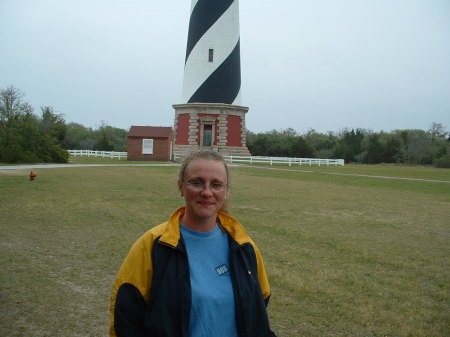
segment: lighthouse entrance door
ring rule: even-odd
[[[202,145],[205,146],[212,146],[212,125],[210,124],[203,124],[203,138]]]

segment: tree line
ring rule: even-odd
[[[68,149],[83,149],[113,151],[126,151],[127,145],[127,130],[116,128],[102,123],[98,129],[89,128],[77,123],[66,123],[62,114],[57,114],[51,106],[40,106],[40,114],[35,114],[32,106],[24,100],[24,93],[13,86],[0,90],[0,162],[11,163],[22,163],[49,162],[64,163],[68,161],[69,157]]]
[[[319,133],[312,129],[301,135],[292,128],[256,133],[247,130],[247,147],[253,156],[260,156],[344,159],[346,163],[359,163],[374,164],[378,163],[431,164],[440,167],[450,167],[450,136],[443,124],[433,122],[428,130],[410,129],[374,132],[366,129],[344,129],[338,132]],[[111,151],[127,151],[127,130],[110,126],[103,122],[96,130],[77,123],[66,123],[62,114],[57,114],[51,106],[41,106],[39,115],[35,114],[31,105],[24,101],[24,94],[17,88],[11,86],[0,91],[0,162],[14,163],[27,162],[67,162],[69,157],[68,149],[81,149]]]
[[[376,132],[359,128],[355,129],[344,129],[337,133],[329,132],[325,134],[317,132],[313,129],[301,135],[291,128],[278,131],[274,130],[262,133],[253,133],[247,130],[247,147],[253,156],[272,156],[313,158],[344,159],[346,163],[356,163],[375,164],[379,163],[414,164],[433,164],[439,167],[450,167],[450,136],[442,124],[434,122],[427,131],[416,129],[395,130],[390,132]]]

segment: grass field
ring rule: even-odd
[[[450,183],[444,183],[329,174],[334,173],[441,180],[450,181],[450,170],[422,167],[348,165],[344,167],[276,167],[284,170],[238,167],[231,167],[231,213],[243,223],[262,251],[272,287],[272,296],[269,311],[273,328],[279,337],[314,336],[448,336],[450,328]],[[0,171],[0,223],[1,229],[0,254],[0,336],[107,336],[110,289],[117,271],[131,244],[147,229],[166,220],[169,214],[183,203],[176,189],[177,167],[151,167],[122,166],[116,167],[50,168],[37,170],[37,181],[27,181],[29,170]]]

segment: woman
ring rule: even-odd
[[[262,258],[254,242],[249,238],[242,225],[225,212],[229,181],[228,168],[223,158],[215,151],[199,150],[191,153],[184,161],[180,170],[178,184],[179,190],[185,201],[185,206],[175,211],[167,221],[151,229],[135,242],[119,271],[113,289],[110,311],[110,336],[127,337],[135,336],[168,337],[255,337],[276,336],[270,329],[266,308],[271,294]]]

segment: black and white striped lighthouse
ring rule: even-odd
[[[193,0],[189,26],[188,38],[186,52],[185,67],[183,87],[183,101],[187,103],[193,103],[197,102],[210,103],[240,104],[240,91],[241,81],[240,60],[239,9],[237,0]]]
[[[199,147],[205,147],[214,149],[225,154],[237,154],[248,155],[245,136],[245,115],[249,108],[241,106],[241,77],[240,54],[239,13],[239,0],[192,0],[186,51],[182,97],[182,104],[173,105],[175,112],[174,139],[175,143],[174,151],[182,154]]]

